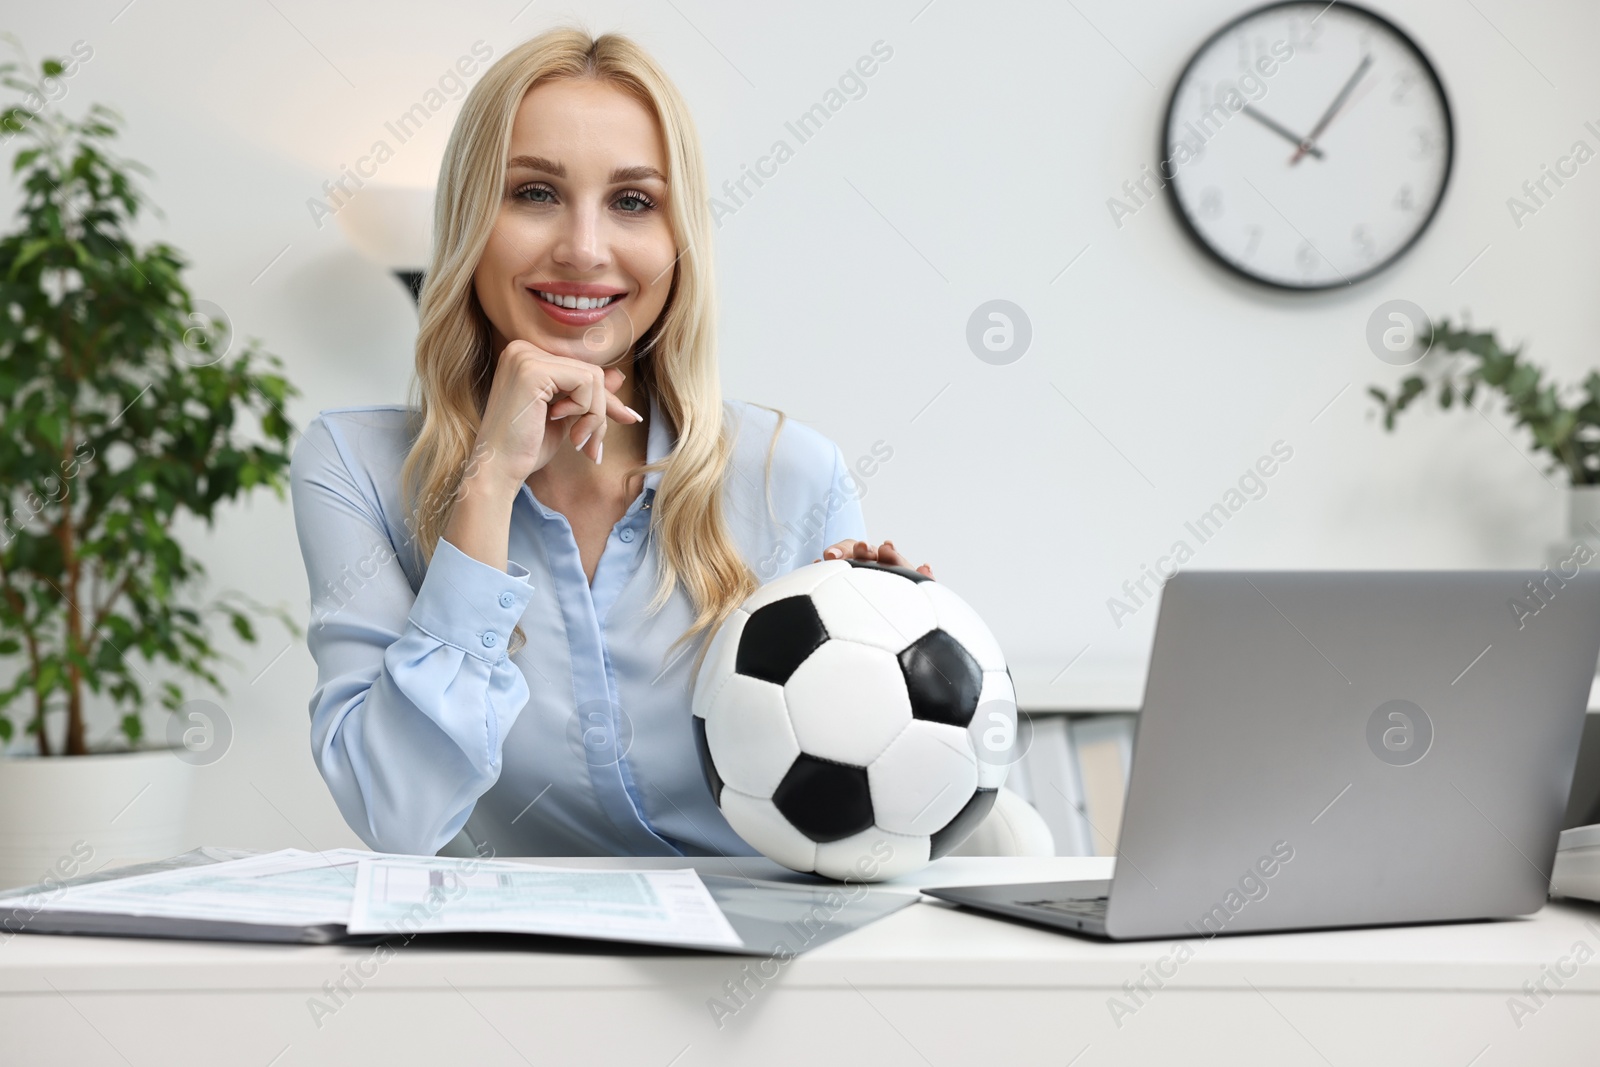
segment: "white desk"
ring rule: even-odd
[[[761,959],[681,953],[628,953],[597,944],[594,953],[402,948],[318,1026],[307,1000],[371,955],[367,948],[298,947],[19,935],[0,947],[0,1064],[126,1065],[426,1065],[621,1064],[660,1067],[711,1064],[890,1065],[970,1067],[1036,1064],[1403,1065],[1407,1067],[1592,1064],[1600,1060],[1600,955],[1583,966],[1518,1029],[1506,1002],[1582,943],[1600,954],[1600,907],[1552,903],[1532,919],[1487,923],[1226,938],[1194,943],[1194,955],[1118,1028],[1107,1002],[1172,947],[1168,942],[1105,944],[987,918],[928,899],[782,965],[719,1030],[706,1003]],[[949,859],[910,879],[911,885],[1107,876],[1112,862],[1102,858]],[[780,873],[766,861],[738,860],[743,873],[769,878]],[[540,862],[645,866],[663,861],[582,859]],[[702,862],[707,873],[735,873],[726,861]]]

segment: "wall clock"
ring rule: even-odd
[[[1269,286],[1313,291],[1352,284],[1392,264],[1422,235],[1440,205],[1453,163],[1453,125],[1443,86],[1428,59],[1407,35],[1383,17],[1353,4],[1292,0],[1255,9],[1219,30],[1198,49],[1178,79],[1166,115],[1161,144],[1160,180],[1169,183],[1179,217],[1201,247],[1236,272]]]

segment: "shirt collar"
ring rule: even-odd
[[[676,444],[676,435],[664,410],[657,399],[654,390],[650,390],[649,399],[650,422],[647,435],[647,463],[654,463],[669,456]],[[658,470],[647,472],[643,485],[645,493],[653,496],[663,472]]]

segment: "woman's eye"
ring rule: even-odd
[[[616,203],[623,208],[625,213],[640,213],[655,207],[654,201],[641,192],[629,191],[621,195]]]
[[[513,192],[512,197],[532,203],[545,204],[554,203],[555,191],[543,182],[522,186]],[[647,195],[638,191],[628,191],[619,196],[614,203],[625,213],[642,213],[656,207],[655,202]]]

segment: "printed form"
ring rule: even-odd
[[[694,870],[606,870],[532,866],[518,863],[435,857],[377,857],[360,862],[348,929],[351,934],[450,931],[498,931],[599,938],[690,947],[740,947],[744,944]]]

